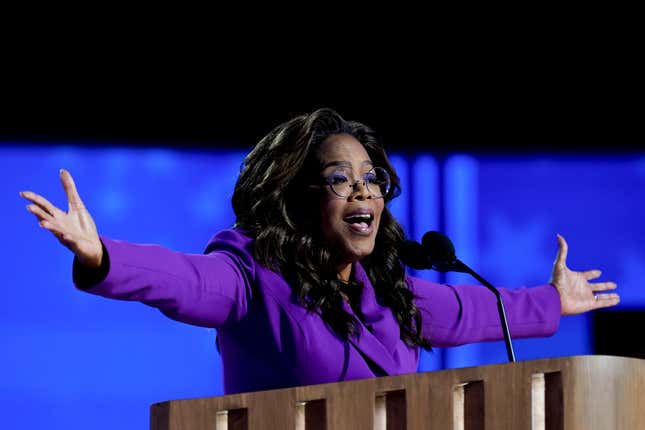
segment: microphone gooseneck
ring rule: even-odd
[[[453,242],[445,235],[436,231],[430,231],[425,233],[422,239],[422,245],[412,241],[403,241],[410,242],[417,245],[412,245],[408,243],[403,246],[406,248],[405,255],[400,252],[401,260],[407,265],[415,269],[433,269],[442,272],[455,272],[468,273],[493,293],[497,300],[498,312],[503,331],[507,354],[509,362],[516,362],[502,298],[497,288],[496,288],[456,257]]]

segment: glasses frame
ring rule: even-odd
[[[344,199],[352,195],[357,189],[357,185],[360,183],[370,194],[374,199],[378,199],[385,198],[390,191],[391,187],[391,178],[389,172],[385,169],[381,167],[374,167],[363,174],[361,178],[356,180],[349,185],[351,190],[348,195],[343,195],[338,192],[334,187],[331,182],[331,178],[332,174],[327,177],[323,178],[324,186],[328,186],[334,194],[340,198]],[[384,176],[387,180],[387,186],[384,193],[377,197],[369,186],[365,176],[370,173],[373,173],[375,170],[383,172]],[[312,185],[312,187],[319,187],[318,185]]]

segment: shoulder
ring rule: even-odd
[[[241,230],[233,228],[229,229],[221,230],[211,237],[206,246],[204,253],[208,254],[215,251],[222,250],[226,250],[240,252],[246,252],[252,255],[252,244],[255,240]]]
[[[242,230],[233,228],[220,231],[213,236],[209,241],[205,249],[205,254],[210,255],[216,254],[228,256],[242,271],[246,272],[255,285],[268,294],[283,296],[288,296],[290,289],[282,275],[264,266],[254,258],[254,246],[255,240]]]
[[[246,273],[249,278],[253,279],[256,273],[258,264],[253,255],[253,247],[254,239],[237,228],[222,230],[212,236],[205,247],[204,254],[211,255],[217,254],[226,256],[242,271]]]
[[[445,287],[445,285],[434,282],[420,278],[407,275],[406,274],[405,281],[408,287],[413,293],[417,294],[421,294],[426,293],[428,289]]]
[[[211,255],[215,253],[228,255],[234,263],[245,273],[253,288],[263,299],[264,305],[271,308],[276,307],[282,310],[290,319],[300,322],[307,317],[308,312],[296,299],[288,282],[281,274],[260,264],[254,257],[253,247],[256,240],[242,230],[233,228],[220,231],[210,239],[205,249],[205,253]]]

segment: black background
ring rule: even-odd
[[[645,359],[645,345],[643,342],[643,329],[645,326],[645,313],[641,310],[629,309],[625,309],[620,311],[613,310],[601,311],[597,311],[592,314],[594,341],[594,350],[595,354],[625,356]]]
[[[271,56],[271,51],[255,59],[237,51],[231,56],[202,52],[183,55],[165,53],[158,49],[152,54],[131,49],[125,54],[102,57],[103,52],[64,54],[51,49],[32,56],[25,54],[4,64],[0,105],[0,139],[7,141],[72,141],[86,145],[109,142],[137,145],[166,145],[188,147],[237,146],[250,147],[277,124],[320,107],[334,107],[344,118],[365,122],[381,134],[388,149],[422,149],[436,153],[463,151],[486,153],[551,152],[596,153],[637,152],[645,148],[642,127],[644,87],[634,55],[618,54],[600,59],[592,55],[569,56],[566,52],[551,57],[530,52],[522,56],[502,52],[495,55],[464,56],[456,61],[426,56],[416,52],[394,57],[349,58],[330,56],[308,63]]]

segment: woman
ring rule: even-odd
[[[261,140],[245,160],[232,200],[237,219],[234,228],[220,232],[211,239],[204,255],[182,254],[154,245],[132,244],[99,236],[89,212],[85,208],[69,172],[61,169],[61,179],[70,207],[65,213],[34,192],[21,192],[39,223],[75,254],[73,273],[76,286],[91,293],[122,300],[137,300],[157,308],[171,318],[191,324],[216,328],[223,362],[226,394],[413,372],[417,369],[419,349],[503,338],[497,314],[495,297],[483,287],[441,285],[407,276],[396,250],[403,238],[402,230],[385,205],[400,193],[398,178],[371,129],[361,124],[345,121],[332,110],[322,109],[281,124]],[[619,297],[614,293],[595,294],[616,288],[614,282],[590,283],[600,271],[574,272],[566,267],[567,243],[558,235],[559,249],[549,285],[502,292],[513,337],[548,336],[557,330],[560,317],[618,304]]]

